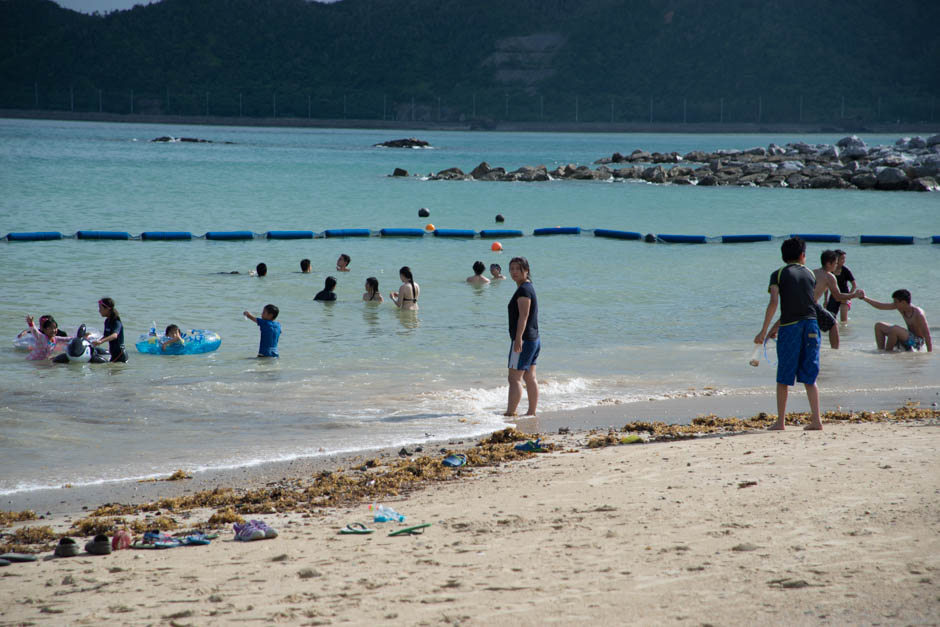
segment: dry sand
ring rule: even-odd
[[[329,624],[477,624],[482,625],[597,624],[940,624],[940,424],[933,422],[832,424],[819,434],[798,429],[592,449],[581,448],[586,434],[569,435],[560,450],[496,468],[478,468],[462,480],[439,483],[390,504],[408,516],[407,524],[432,523],[422,536],[387,537],[399,524],[369,523],[378,530],[370,536],[339,536],[336,531],[348,522],[369,520],[367,507],[328,509],[322,515],[286,514],[264,517],[281,532],[277,539],[237,544],[229,531],[209,546],[155,551],[120,551],[108,556],[49,557],[0,569],[0,622],[4,624],[226,625],[238,623]]]

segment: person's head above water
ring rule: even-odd
[[[337,269],[344,270],[351,262],[351,258],[348,254],[342,253],[338,258],[336,263]]]
[[[475,275],[481,275],[485,270],[485,264],[481,261],[477,261],[472,265]]]
[[[266,276],[267,272],[267,268],[266,264],[262,262],[262,263],[257,264],[256,268],[257,276],[261,277]]]
[[[300,268],[303,273],[309,273],[311,268],[311,264],[310,260],[305,258],[300,261]]]
[[[365,288],[367,292],[373,295],[378,293],[379,287],[379,283],[376,277],[368,277],[365,282]]]
[[[262,318],[268,320],[274,320],[278,317],[279,311],[278,307],[272,304],[267,304],[263,309]]]
[[[801,258],[805,253],[806,245],[805,241],[798,237],[793,237],[784,241],[781,245],[781,255],[784,262],[789,263],[799,263]]]
[[[166,327],[164,335],[168,337],[175,337],[180,335],[180,330],[178,326],[174,324],[171,324]]]
[[[332,276],[329,276],[325,278],[324,289],[331,292],[336,288],[337,282],[336,278]]]

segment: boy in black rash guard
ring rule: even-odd
[[[813,273],[805,265],[805,242],[797,236],[784,241],[781,247],[782,258],[788,264],[771,273],[769,289],[770,297],[761,330],[753,340],[758,344],[763,343],[776,311],[779,300],[781,315],[777,344],[777,357],[776,396],[778,416],[770,430],[784,430],[789,386],[794,385],[794,380],[804,383],[811,410],[810,424],[806,426],[805,430],[821,430],[818,388],[816,384],[819,368],[820,331],[816,320],[815,297],[816,280]]]

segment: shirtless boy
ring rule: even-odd
[[[805,242],[797,236],[784,241],[781,247],[782,258],[787,265],[771,273],[768,291],[770,296],[761,330],[753,339],[756,344],[763,344],[779,303],[781,315],[777,348],[776,400],[778,417],[770,430],[784,430],[789,386],[793,386],[795,380],[804,383],[811,410],[810,424],[806,426],[805,430],[821,430],[818,386],[816,382],[819,370],[819,331],[814,304],[815,279],[814,273],[805,267]]]
[[[907,328],[897,325],[891,325],[885,322],[877,322],[874,327],[876,343],[879,350],[891,351],[898,347],[908,351],[917,350],[926,345],[928,352],[932,352],[932,341],[928,324],[923,310],[911,304],[911,293],[905,289],[899,289],[892,294],[893,303],[884,303],[865,297],[863,292],[861,296],[862,300],[877,309],[884,310],[898,310],[905,322]]]
[[[837,251],[825,250],[821,255],[821,267],[813,270],[816,281],[816,286],[814,292],[814,300],[817,317],[817,322],[821,331],[829,333],[830,348],[839,349],[839,328],[834,313],[829,309],[825,308],[818,304],[820,298],[828,290],[830,301],[845,303],[859,296],[858,290],[848,293],[842,293],[839,287],[837,279],[833,273],[837,268],[839,256]]]

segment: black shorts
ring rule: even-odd
[[[834,315],[828,310],[817,303],[815,306],[817,323],[821,332],[828,332],[835,325],[837,321]]]

